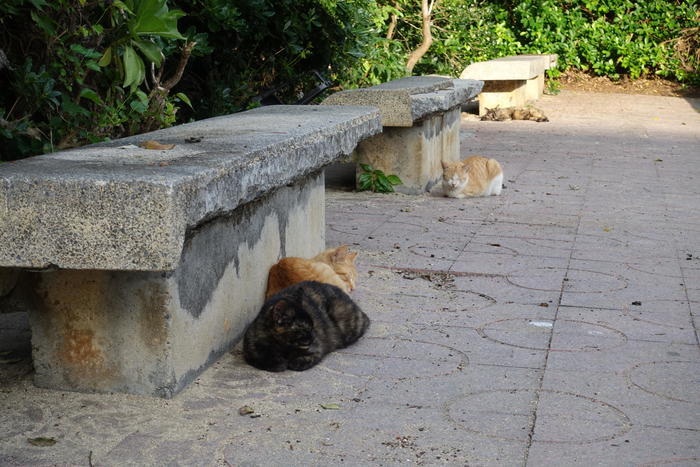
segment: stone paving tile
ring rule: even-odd
[[[14,363],[0,363],[0,465],[117,465],[496,465],[696,465],[700,463],[700,338],[700,214],[697,148],[700,144],[700,115],[683,99],[566,93],[538,101],[551,122],[462,122],[462,155],[482,154],[498,158],[504,168],[506,189],[497,197],[460,200],[442,197],[439,187],[424,196],[386,195],[329,190],[326,197],[327,245],[349,244],[358,253],[359,282],[353,296],[373,320],[367,335],[355,345],[329,355],[317,366],[305,372],[265,373],[244,364],[239,347],[224,356],[172,401],[127,396],[65,393],[34,388],[25,318],[0,314],[0,353],[0,358]],[[55,437],[56,445],[44,448],[28,445],[27,437]],[[237,414],[244,404],[254,408],[254,417]]]

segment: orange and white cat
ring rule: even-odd
[[[457,198],[498,195],[502,192],[503,171],[499,163],[494,159],[476,155],[455,163],[442,162],[443,170],[443,186],[445,196]]]
[[[357,252],[349,252],[348,247],[344,245],[339,247],[326,250],[310,259],[295,257],[283,258],[271,267],[268,276],[267,290],[264,297],[268,298],[283,289],[299,282],[311,280],[326,283],[337,286],[347,293],[354,290],[357,277],[357,270],[354,262],[358,254]]]

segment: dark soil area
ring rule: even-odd
[[[559,84],[559,89],[605,93],[639,94],[665,96],[688,97],[700,97],[700,86],[694,86],[684,85],[677,82],[660,78],[645,78],[633,80],[625,77],[619,80],[612,80],[606,77],[595,76],[576,70],[569,70],[561,75],[557,80]]]

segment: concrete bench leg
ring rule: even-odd
[[[20,285],[29,301],[35,376],[37,386],[64,390],[129,393],[170,398],[198,376],[201,372],[235,344],[262,304],[268,269],[282,255],[310,256],[323,249],[325,232],[324,181],[322,172],[317,172],[292,185],[281,188],[262,198],[242,206],[229,215],[214,219],[188,232],[179,268],[170,272],[151,272],[64,270],[28,274],[28,280]]]
[[[486,109],[498,108],[517,107],[524,106],[528,100],[527,87],[527,80],[495,80],[493,81],[484,81],[484,86],[482,91],[479,95],[479,115],[482,116],[486,113]]]
[[[459,149],[460,107],[455,107],[442,114],[432,115],[416,123],[411,127],[384,127],[383,133],[360,142],[354,156],[358,163],[365,163],[388,174],[398,175],[404,184],[394,187],[396,191],[407,194],[420,194],[428,191],[443,178],[441,161],[455,162],[460,159]],[[363,172],[358,164],[357,177]]]
[[[539,75],[526,81],[526,101],[535,101],[539,99],[543,94],[544,90],[544,73]]]

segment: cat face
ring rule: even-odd
[[[458,163],[454,164],[447,163],[443,161],[442,163],[443,169],[443,186],[446,191],[453,191],[460,190],[465,187],[466,187],[469,181],[469,176],[467,170],[463,165]]]
[[[332,250],[326,250],[330,253],[328,263],[339,277],[348,285],[349,291],[355,290],[356,282],[358,274],[356,269],[355,260],[358,254],[357,252],[349,252],[348,247],[344,245]]]
[[[283,299],[276,302],[272,307],[270,313],[271,324],[275,335],[278,341],[292,347],[304,349],[312,345],[314,340],[313,323],[311,317],[305,312],[299,309],[286,300]]]

